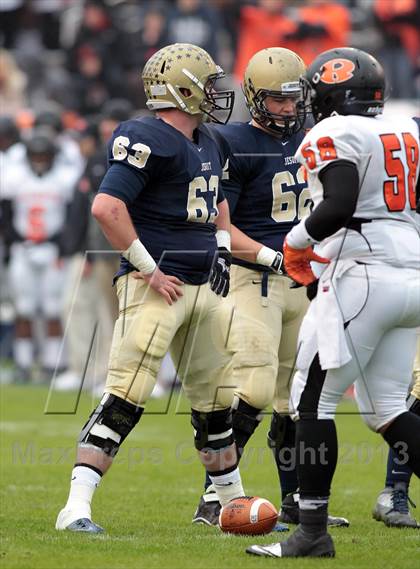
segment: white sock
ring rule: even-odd
[[[61,336],[49,336],[45,338],[42,353],[42,364],[45,369],[55,370],[59,361],[62,340]]]
[[[328,505],[328,497],[320,497],[318,498],[299,498],[299,508],[303,510],[316,510],[321,507],[327,505]]]
[[[67,503],[65,509],[71,510],[76,512],[77,518],[86,518],[91,519],[91,503],[94,491],[98,486],[101,479],[100,475],[89,467],[81,466],[75,466],[72,471],[70,491]]]
[[[14,353],[14,359],[18,367],[25,369],[29,369],[33,363],[33,343],[32,338],[15,338],[13,349]]]
[[[217,476],[213,476],[210,472],[209,476],[219,499],[220,504],[223,506],[227,504],[231,500],[245,495],[242,484],[239,468],[238,467],[230,473]]]

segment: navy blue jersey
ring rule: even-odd
[[[309,214],[311,203],[309,192],[304,176],[304,170],[294,157],[296,151],[305,135],[304,131],[284,140],[275,137],[248,123],[233,123],[215,127],[228,143],[230,148],[230,156],[223,172],[222,187],[225,195],[229,202],[231,221],[234,225],[249,237],[277,251],[282,251],[283,242],[286,235],[299,220]],[[257,266],[235,258],[234,263],[257,269]]]
[[[164,273],[178,277],[184,282],[198,285],[207,281],[217,246],[215,235],[216,229],[214,221],[218,213],[217,204],[224,199],[223,191],[219,191],[219,182],[226,157],[217,136],[204,125],[195,130],[195,142],[190,140],[179,131],[158,118],[146,117],[122,122],[115,131],[109,145],[109,169],[103,180],[99,191],[121,199],[126,205],[138,236]],[[118,275],[134,269],[123,257]]]

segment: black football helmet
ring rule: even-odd
[[[45,174],[52,168],[58,149],[55,140],[53,131],[46,127],[37,127],[32,132],[29,138],[25,140],[26,154],[29,164],[34,173],[39,176],[43,176]]]
[[[46,127],[54,131],[59,135],[63,130],[63,124],[61,116],[61,111],[56,107],[51,105],[47,108],[38,112],[35,118],[35,127]]]
[[[307,100],[311,105],[315,123],[332,115],[359,115],[372,117],[382,113],[385,99],[385,78],[383,69],[379,62],[371,55],[359,49],[345,47],[328,50],[320,54],[309,66],[303,79],[305,94]]]

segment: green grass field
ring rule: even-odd
[[[47,389],[9,386],[1,390],[1,504],[2,538],[0,552],[1,568],[48,568],[204,568],[269,567],[279,564],[286,568],[326,567],[384,569],[418,569],[420,565],[420,531],[390,529],[371,519],[371,508],[383,483],[386,449],[381,439],[366,429],[351,403],[344,403],[337,421],[341,450],[334,484],[331,512],[346,516],[351,520],[351,528],[332,530],[338,555],[335,560],[274,560],[251,557],[244,553],[248,544],[277,541],[288,534],[274,534],[257,538],[228,536],[215,529],[191,525],[191,518],[200,492],[202,471],[192,447],[192,433],[185,401],[178,406],[183,415],[175,412],[176,402],[153,401],[136,429],[125,443],[110,474],[103,480],[94,500],[94,520],[108,530],[104,536],[73,535],[54,531],[56,514],[66,501],[76,437],[95,401],[83,395],[74,415],[77,399],[74,394],[61,394],[49,401],[46,415]],[[247,494],[266,497],[278,506],[279,498],[277,478],[265,441],[268,417],[249,444],[242,466],[242,476]],[[412,482],[411,497],[420,505],[420,487],[417,479]]]

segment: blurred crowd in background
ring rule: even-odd
[[[56,389],[77,388],[85,376],[85,386],[100,392],[105,378],[113,322],[118,312],[111,279],[118,263],[118,255],[112,252],[90,214],[90,206],[106,168],[106,144],[118,122],[147,112],[139,74],[148,58],[164,45],[176,42],[190,42],[205,48],[226,72],[225,82],[238,92],[232,120],[248,118],[239,84],[249,58],[263,47],[282,46],[298,52],[307,64],[320,52],[338,46],[355,46],[370,52],[382,62],[389,80],[390,99],[416,102],[420,94],[420,0],[11,0],[0,0],[0,196],[1,211],[0,252],[0,381],[50,382],[54,376]],[[167,360],[162,373],[164,383],[172,380],[175,372]],[[34,189],[30,204],[23,190],[32,175]],[[61,220],[59,228],[48,219]]]

